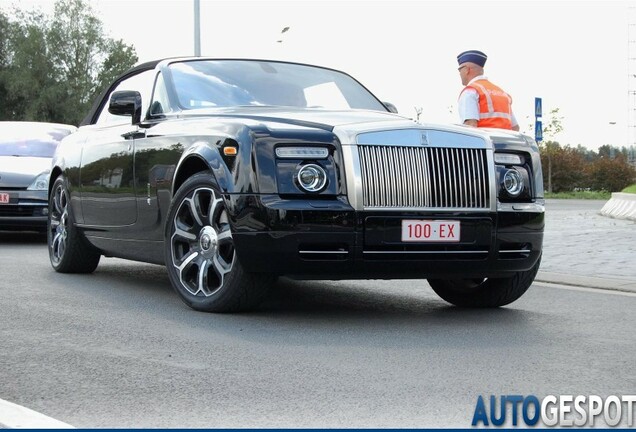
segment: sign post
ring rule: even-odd
[[[535,98],[535,141],[539,142],[543,140],[542,129],[542,98],[536,97]]]

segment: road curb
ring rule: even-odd
[[[636,194],[626,193],[612,193],[611,199],[604,205],[600,212],[601,215],[619,219],[624,219],[636,221]]]
[[[539,271],[534,281],[566,285],[579,286],[584,287],[600,289],[619,291],[636,293],[636,281],[627,279],[613,278],[602,278],[547,272]]]
[[[73,426],[27,408],[2,399],[0,399],[0,428],[13,429],[75,429]]]

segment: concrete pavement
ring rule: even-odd
[[[601,210],[607,202],[602,200],[546,200],[546,224],[542,265],[536,280],[542,282],[624,291],[636,292],[636,221],[616,219],[601,215]]]

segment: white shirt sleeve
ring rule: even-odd
[[[512,116],[511,121],[512,126],[514,127],[519,125],[517,120],[513,112],[511,112]]]
[[[478,95],[477,91],[471,88],[466,88],[468,89],[463,90],[459,98],[458,103],[458,112],[461,124],[470,119],[475,120],[479,120],[479,108]]]

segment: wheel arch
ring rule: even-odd
[[[53,184],[57,178],[58,177],[62,174],[62,169],[58,166],[54,166],[51,171],[49,179],[47,197],[50,197],[52,191],[53,185]]]
[[[214,178],[222,193],[226,193],[232,189],[231,174],[221,157],[220,153],[216,147],[212,147],[206,142],[196,142],[186,151],[177,165],[172,186],[172,196],[174,196],[179,189],[188,178],[200,172],[209,171]]]

